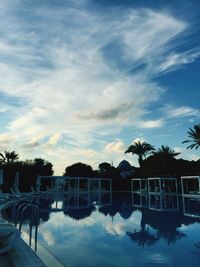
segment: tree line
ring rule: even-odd
[[[135,168],[133,173],[125,178],[121,177],[120,169],[113,166],[107,162],[100,163],[97,170],[95,170],[89,165],[79,162],[66,167],[63,176],[80,177],[94,177],[111,178],[113,181],[113,190],[130,190],[130,179],[137,177],[171,176],[178,177],[185,175],[200,175],[200,160],[192,161],[181,159],[175,159],[180,153],[175,151],[168,146],[163,145],[157,149],[149,143],[138,141],[129,146],[125,153],[130,153],[138,156],[139,168]],[[18,172],[20,178],[19,189],[23,192],[30,191],[30,188],[36,186],[37,175],[45,176],[49,176],[53,175],[53,164],[43,159],[39,158],[31,160],[19,161],[19,155],[14,151],[5,151],[0,154],[0,169],[2,169],[4,173],[4,180],[1,188],[3,192],[9,192],[11,187],[13,187],[16,173]],[[188,134],[188,139],[181,143],[189,143],[188,149],[198,149],[200,146],[200,123],[189,129]],[[49,185],[47,180],[45,186]]]
[[[196,161],[192,161],[181,159],[176,159],[177,156],[181,154],[178,152],[166,145],[162,145],[161,147],[157,149],[149,143],[137,141],[133,144],[129,146],[125,153],[131,153],[137,155],[140,168],[133,174],[140,177],[163,176],[171,176],[196,175],[200,175],[200,159]],[[186,149],[198,149],[200,146],[200,124],[194,125],[194,127],[189,129],[188,134],[188,139],[181,143],[189,143]]]
[[[4,153],[0,153],[0,169],[3,170],[3,183],[1,186],[1,190],[4,192],[9,192],[10,190],[14,185],[16,173],[19,173],[19,187],[20,191],[25,192],[29,192],[31,187],[35,188],[36,184],[37,175],[41,175],[50,176],[53,174],[53,167],[52,163],[40,158],[36,158],[32,160],[28,160],[22,161],[19,160],[19,155],[14,151],[8,152],[10,151],[4,151]]]

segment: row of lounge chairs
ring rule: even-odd
[[[20,237],[21,233],[15,226],[7,222],[1,218],[1,213],[0,215],[0,255],[8,252],[8,251],[14,247],[17,241]],[[38,196],[39,194],[32,187],[31,192],[25,193],[20,192],[18,188],[14,187],[16,188],[11,188],[10,193],[4,193],[0,188],[0,213],[3,208],[9,205],[12,205],[28,199],[30,200],[30,197]]]

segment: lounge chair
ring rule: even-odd
[[[12,199],[13,199],[13,195],[9,193],[4,193],[3,194],[2,189],[0,189],[0,203],[5,203],[3,202],[8,201]]]
[[[35,187],[31,186],[31,192],[33,193],[37,193],[37,191],[33,188]]]
[[[33,196],[37,196],[41,195],[41,192],[36,191],[32,185],[31,187],[30,190],[31,188],[31,193]]]
[[[21,191],[17,188],[19,187],[15,187],[10,189],[11,190],[11,194],[18,197],[25,197],[30,196],[34,193],[30,192],[19,192]]]

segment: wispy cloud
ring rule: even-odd
[[[61,138],[61,134],[60,133],[56,133],[52,135],[49,139],[46,145],[49,146],[54,146],[58,144],[58,143]]]
[[[192,49],[189,51],[185,52],[181,54],[177,53],[171,53],[165,60],[161,65],[160,68],[162,72],[169,71],[171,71],[177,69],[183,65],[186,64],[191,63],[200,56],[200,52],[193,49]]]
[[[12,136],[6,133],[2,133],[1,135],[0,133],[0,146],[2,147],[6,147],[13,141],[14,141]]]
[[[165,125],[165,121],[163,119],[159,119],[157,120],[152,120],[142,121],[138,122],[138,126],[141,128],[157,128],[161,127]]]
[[[151,104],[158,100],[165,90],[157,83],[151,80],[155,75],[178,68],[196,59],[199,55],[196,51],[175,52],[177,38],[181,38],[181,34],[187,30],[189,26],[186,22],[177,19],[169,13],[163,12],[156,12],[149,9],[132,9],[120,10],[114,9],[107,12],[91,9],[87,0],[78,4],[67,0],[64,5],[54,7],[49,3],[37,5],[18,1],[14,5],[8,4],[4,0],[1,4],[1,22],[2,30],[0,42],[1,63],[0,92],[5,93],[20,100],[24,104],[14,107],[14,113],[7,123],[7,133],[12,135],[17,142],[15,143],[23,154],[28,153],[23,151],[24,141],[31,148],[38,149],[37,153],[41,152],[49,158],[60,164],[55,154],[65,150],[72,154],[63,153],[66,157],[65,162],[77,159],[77,151],[82,147],[82,156],[88,158],[92,155],[97,155],[96,150],[90,147],[95,145],[100,152],[105,145],[105,139],[111,135],[119,136],[124,127],[143,128],[156,128],[164,126],[165,120],[158,118],[148,120],[144,117],[149,111]],[[115,143],[110,149],[118,149]],[[54,147],[54,156],[50,147]],[[40,139],[35,138],[41,135],[44,136]],[[5,106],[8,101],[4,101]]]
[[[96,151],[91,149],[80,149],[78,153],[80,154],[80,156],[87,158],[91,158],[95,156],[96,156]]]
[[[178,118],[183,117],[195,117],[200,118],[200,110],[192,107],[187,106],[177,107],[171,105],[167,105],[164,109],[165,112],[168,117],[173,118],[180,117]]]
[[[24,147],[30,149],[35,148],[41,145],[41,141],[43,140],[44,136],[42,135],[39,135],[32,137],[28,142],[24,144]]]

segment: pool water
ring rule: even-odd
[[[88,201],[87,195],[77,196],[53,196],[36,200],[39,205],[39,215],[40,221],[38,229],[37,238],[38,242],[62,262],[64,266],[77,267],[93,266],[97,267],[104,266],[171,266],[191,266],[195,267],[200,266],[200,202],[199,198],[184,198],[180,196],[153,196],[151,200],[141,201],[141,196],[134,196],[130,193],[115,193],[103,195],[94,202],[94,197],[90,196]],[[17,205],[13,208],[9,207],[1,214],[8,219],[13,220],[16,213]],[[30,223],[27,211],[23,221],[25,229]]]

